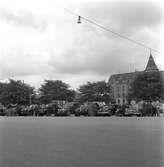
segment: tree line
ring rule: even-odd
[[[88,101],[110,101],[111,97],[111,90],[107,83],[105,81],[93,82],[89,82],[85,84],[80,86],[78,90],[74,91],[76,90],[71,89],[70,85],[60,80],[45,80],[44,82],[36,92],[35,88],[24,82],[20,80],[17,80],[9,79],[9,82],[5,83],[0,82],[0,103],[4,104],[5,105],[12,104],[29,105],[27,104],[38,103],[47,104],[53,101],[57,100],[61,100],[70,102],[75,101],[83,102]]]
[[[109,84],[104,81],[92,82],[88,82],[80,86],[76,91],[71,89],[70,85],[60,80],[45,80],[38,90],[36,92],[35,88],[26,83],[23,82],[23,81],[10,79],[7,83],[0,82],[0,101],[3,105],[14,104],[18,104],[25,105],[35,103],[39,103],[48,104],[54,100],[75,101],[82,102],[91,101],[89,102],[96,101],[102,101],[107,103],[114,101],[113,95],[112,94],[112,90]],[[129,101],[133,99],[137,101],[144,100],[153,100],[164,99],[164,81],[159,72],[155,72],[149,73],[150,72],[144,73],[139,73],[131,84],[131,88],[128,93],[128,97],[127,98]]]

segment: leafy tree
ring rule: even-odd
[[[138,101],[143,100],[147,100],[151,101],[154,100],[161,99],[163,98],[164,90],[164,83],[161,75],[159,71],[158,73],[157,71],[155,72],[147,72],[139,73],[134,80],[131,86],[131,88],[129,92],[128,97],[129,99],[133,99]]]
[[[40,102],[44,103],[48,103],[54,100],[58,100],[73,101],[73,100],[75,96],[75,91],[70,89],[70,86],[67,84],[59,80],[45,80],[45,82],[42,86],[41,84],[41,88],[39,89],[40,93]]]
[[[108,103],[111,99],[111,90],[108,84],[104,81],[100,81],[96,82],[88,82],[88,83],[81,86],[80,85],[79,92],[80,92],[79,101],[83,102],[88,101],[99,101],[103,102],[101,101]]]
[[[26,84],[19,80],[15,81],[17,80],[10,79],[9,82],[10,83],[0,83],[0,102],[5,105],[10,104],[29,104],[29,98],[31,94],[34,94],[34,88],[27,84]]]

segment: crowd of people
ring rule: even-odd
[[[163,115],[164,111],[164,104],[157,102],[150,102],[141,101],[137,103],[136,103],[132,101],[129,105],[125,104],[121,105],[119,105],[115,103],[110,104],[106,104],[102,102],[87,102],[83,103],[73,102],[66,102],[61,104],[57,102],[55,102],[47,104],[38,104],[26,105],[10,104],[5,106],[1,104],[0,105],[0,115],[3,116],[68,116],[72,115],[79,116],[83,115],[84,116],[113,116],[111,115],[120,116],[158,116]]]

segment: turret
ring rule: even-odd
[[[147,65],[145,69],[146,72],[157,71],[159,71],[156,64],[155,63],[154,59],[152,55],[153,54],[150,54],[149,59]]]

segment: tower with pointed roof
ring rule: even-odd
[[[150,54],[148,62],[146,68],[145,67],[145,72],[159,71],[152,55],[153,54]]]
[[[142,73],[153,72],[159,72],[163,80],[163,84],[164,82],[164,71],[160,71],[157,66],[151,53],[150,54],[146,67],[144,71],[140,71],[128,73],[115,74],[110,76],[108,83],[111,87],[113,97],[115,100],[117,104],[123,104],[128,102],[127,97],[128,97],[128,93],[131,88],[131,85],[137,75]]]

